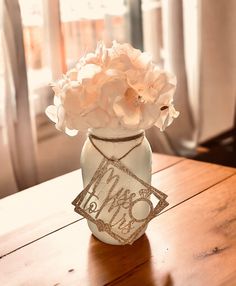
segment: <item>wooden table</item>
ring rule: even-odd
[[[35,286],[92,285],[149,285],[212,286],[219,285],[236,286],[236,169],[181,158],[162,155],[154,155],[153,172],[153,185],[167,194],[170,205],[156,218],[151,222],[145,235],[131,246],[113,246],[105,244],[92,237],[84,219],[74,212],[71,202],[81,189],[81,174],[79,170],[65,175],[26,190],[1,200],[0,205],[0,286],[29,285]]]

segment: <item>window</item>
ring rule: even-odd
[[[94,50],[98,41],[103,40],[109,47],[114,39],[120,42],[130,42],[130,37],[128,13],[128,9],[123,0],[110,1],[108,0],[63,0],[57,1],[29,0],[20,0],[21,13],[22,17],[24,41],[30,98],[36,114],[42,113],[50,100],[52,100],[51,91],[48,85],[51,79],[55,80],[60,77],[62,73],[73,66],[84,53]]]

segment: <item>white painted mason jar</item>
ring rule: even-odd
[[[114,157],[119,158],[121,157],[136,145],[141,142],[141,144],[132,150],[128,155],[121,159],[121,163],[123,164],[140,179],[149,184],[151,183],[152,153],[150,145],[144,134],[144,137],[139,137],[138,139],[121,142],[112,142],[93,139],[93,142],[100,151],[109,158]],[[104,158],[102,154],[93,146],[89,138],[87,138],[83,147],[81,155],[81,168],[84,188],[89,184],[100,164]],[[89,133],[98,137],[107,139],[124,138],[137,135],[144,132],[141,130],[137,130],[133,131],[104,128],[100,128],[96,129],[91,129]],[[108,244],[119,245],[123,244],[104,231],[99,231],[96,225],[87,219],[88,226],[95,237]],[[150,210],[148,204],[140,204],[135,209],[135,216],[140,219],[145,218]],[[145,227],[135,240],[136,240],[144,234],[146,227]],[[136,198],[141,197],[137,189],[136,191]]]

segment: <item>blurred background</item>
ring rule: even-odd
[[[60,78],[69,68],[73,67],[80,57],[86,53],[94,50],[98,41],[103,40],[109,47],[113,39],[122,43],[128,42],[137,48],[150,53],[157,65],[176,74],[178,83],[175,99],[176,109],[181,112],[180,117],[163,133],[153,127],[146,132],[154,152],[181,156],[236,167],[236,122],[235,118],[236,108],[235,100],[236,96],[236,1],[232,0],[191,0],[114,0],[0,0],[0,157],[0,198],[47,180],[79,168],[80,153],[85,137],[82,133],[75,137],[70,137],[56,130],[44,113],[46,106],[52,102],[53,97],[49,83]]]

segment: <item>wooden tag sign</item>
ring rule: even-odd
[[[166,195],[139,178],[118,160],[114,158],[108,159],[104,158],[99,166],[90,182],[80,194],[76,198],[72,203],[75,207],[75,211],[95,224],[99,231],[104,231],[122,244],[132,244],[147,225],[149,221],[164,209],[168,204],[166,201],[167,195]]]

